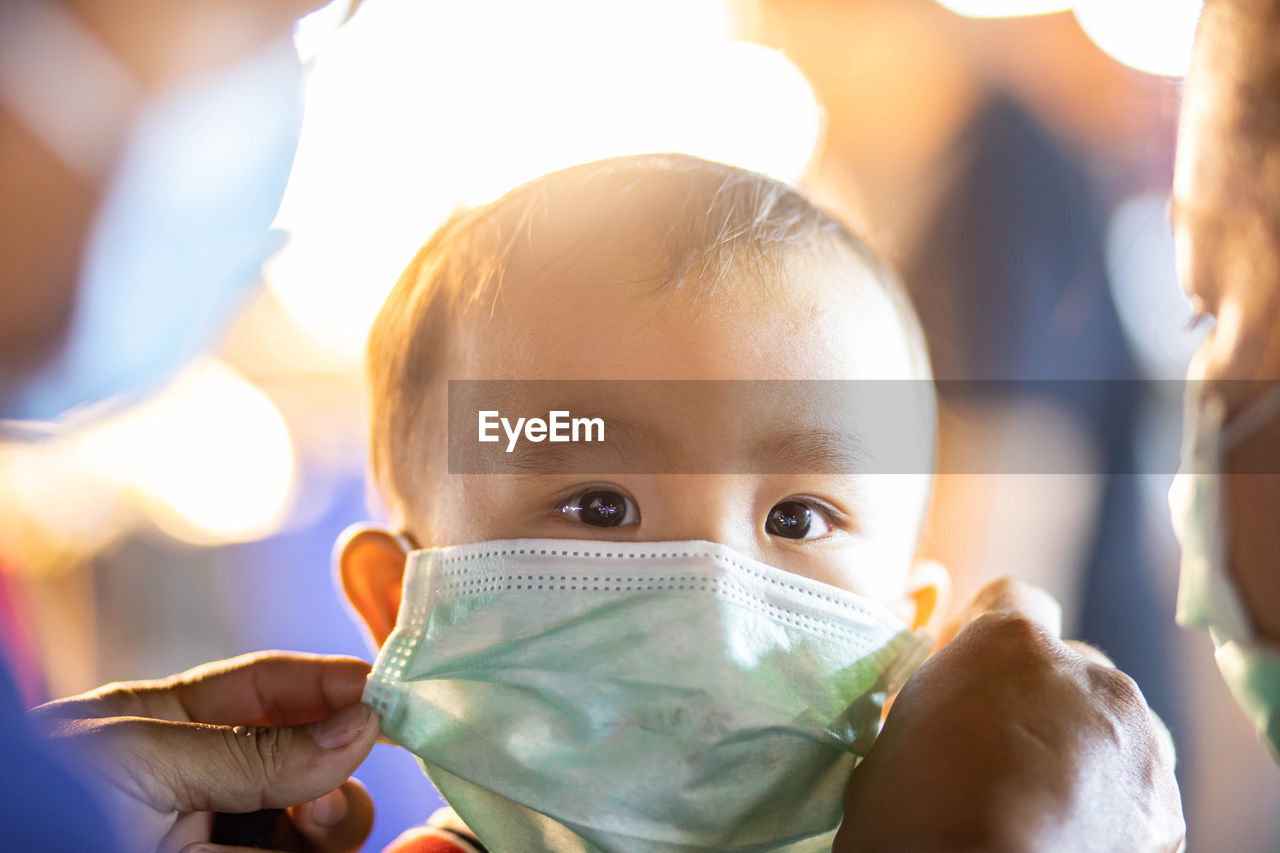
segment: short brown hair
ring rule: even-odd
[[[366,357],[371,398],[371,453],[374,478],[384,498],[409,495],[405,471],[421,472],[421,466],[405,463],[404,450],[421,418],[427,384],[440,378],[455,321],[465,309],[493,299],[506,281],[544,276],[596,243],[645,232],[652,239],[636,245],[655,245],[663,287],[713,289],[731,272],[747,267],[765,282],[787,252],[833,246],[850,251],[873,270],[896,306],[919,355],[921,377],[929,372],[917,321],[902,288],[860,239],[794,187],[757,173],[680,154],[657,154],[614,158],[567,168],[523,185],[494,202],[455,214],[431,236],[402,274],[372,326]]]

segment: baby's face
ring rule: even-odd
[[[852,471],[858,446],[857,418],[833,416],[818,386],[786,380],[921,379],[919,365],[895,308],[870,269],[847,255],[795,258],[782,275],[764,283],[735,274],[709,294],[705,288],[659,289],[651,271],[633,259],[647,254],[600,248],[548,282],[504,286],[494,304],[463,318],[446,375],[452,379],[543,380],[775,380],[748,386],[714,383],[674,405],[651,398],[649,384],[691,388],[693,383],[585,383],[570,398],[556,399],[555,383],[529,384],[521,409],[602,416],[611,446],[522,442],[517,448],[519,473],[452,474],[424,477],[405,531],[423,548],[499,539],[534,537],[634,541],[703,539],[720,542],[760,561],[877,599],[915,622],[922,582],[912,571],[912,557],[930,482],[926,473],[859,474]],[[436,460],[448,453],[443,429],[425,437]],[[933,416],[924,406],[916,413],[921,424]],[[439,386],[435,402],[443,412],[445,389]],[[471,431],[448,442],[477,441]]]

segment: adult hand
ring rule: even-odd
[[[32,722],[73,751],[101,780],[108,810],[116,817],[126,851],[221,851],[228,853],[242,848],[209,845],[215,812],[243,813],[266,809],[288,809],[269,842],[282,849],[334,853],[358,850],[372,828],[373,805],[365,789],[349,777],[371,750],[379,731],[377,716],[359,701],[370,665],[357,659],[271,652],[248,655],[202,666],[165,679],[115,684],[33,709]]]
[[[1185,835],[1171,739],[1133,682],[1093,648],[1058,639],[1056,604],[1043,591],[1004,579],[984,588],[953,628],[955,637],[931,657],[905,685],[888,715],[880,737],[854,773],[846,794],[844,823],[833,848],[837,851],[976,849],[991,851],[1178,851]]]

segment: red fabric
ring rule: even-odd
[[[462,840],[452,832],[431,827],[418,827],[405,832],[388,846],[382,853],[475,853],[479,848]]]
[[[46,690],[37,656],[29,641],[29,636],[22,601],[22,591],[8,567],[0,562],[0,655],[8,665],[26,707],[31,707],[47,700]]]

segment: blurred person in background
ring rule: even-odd
[[[1189,369],[1182,468],[1169,497],[1183,553],[1177,617],[1181,624],[1209,629],[1222,675],[1274,757],[1280,757],[1280,564],[1275,539],[1280,502],[1280,317],[1280,53],[1280,3],[1275,0],[1207,0],[1201,20],[1181,115],[1172,207],[1180,277],[1200,312],[1215,321]]]
[[[62,3],[9,0],[0,6],[0,285],[0,417],[49,420],[73,408],[153,392],[189,358],[214,342],[258,278],[260,266],[280,240],[268,230],[288,176],[300,125],[300,70],[290,37],[294,21],[319,2],[164,2],[96,0]],[[175,850],[218,834],[253,840],[274,839],[300,850],[355,850],[369,833],[373,804],[350,775],[368,753],[378,732],[376,718],[359,700],[368,665],[351,659],[271,654],[220,662],[161,681],[118,685],[41,707],[31,714],[32,728],[52,736],[41,742],[30,732],[14,682],[0,672],[5,772],[0,843],[7,850],[110,850],[119,837],[125,850]],[[261,830],[216,830],[212,812],[290,807],[289,817]]]

